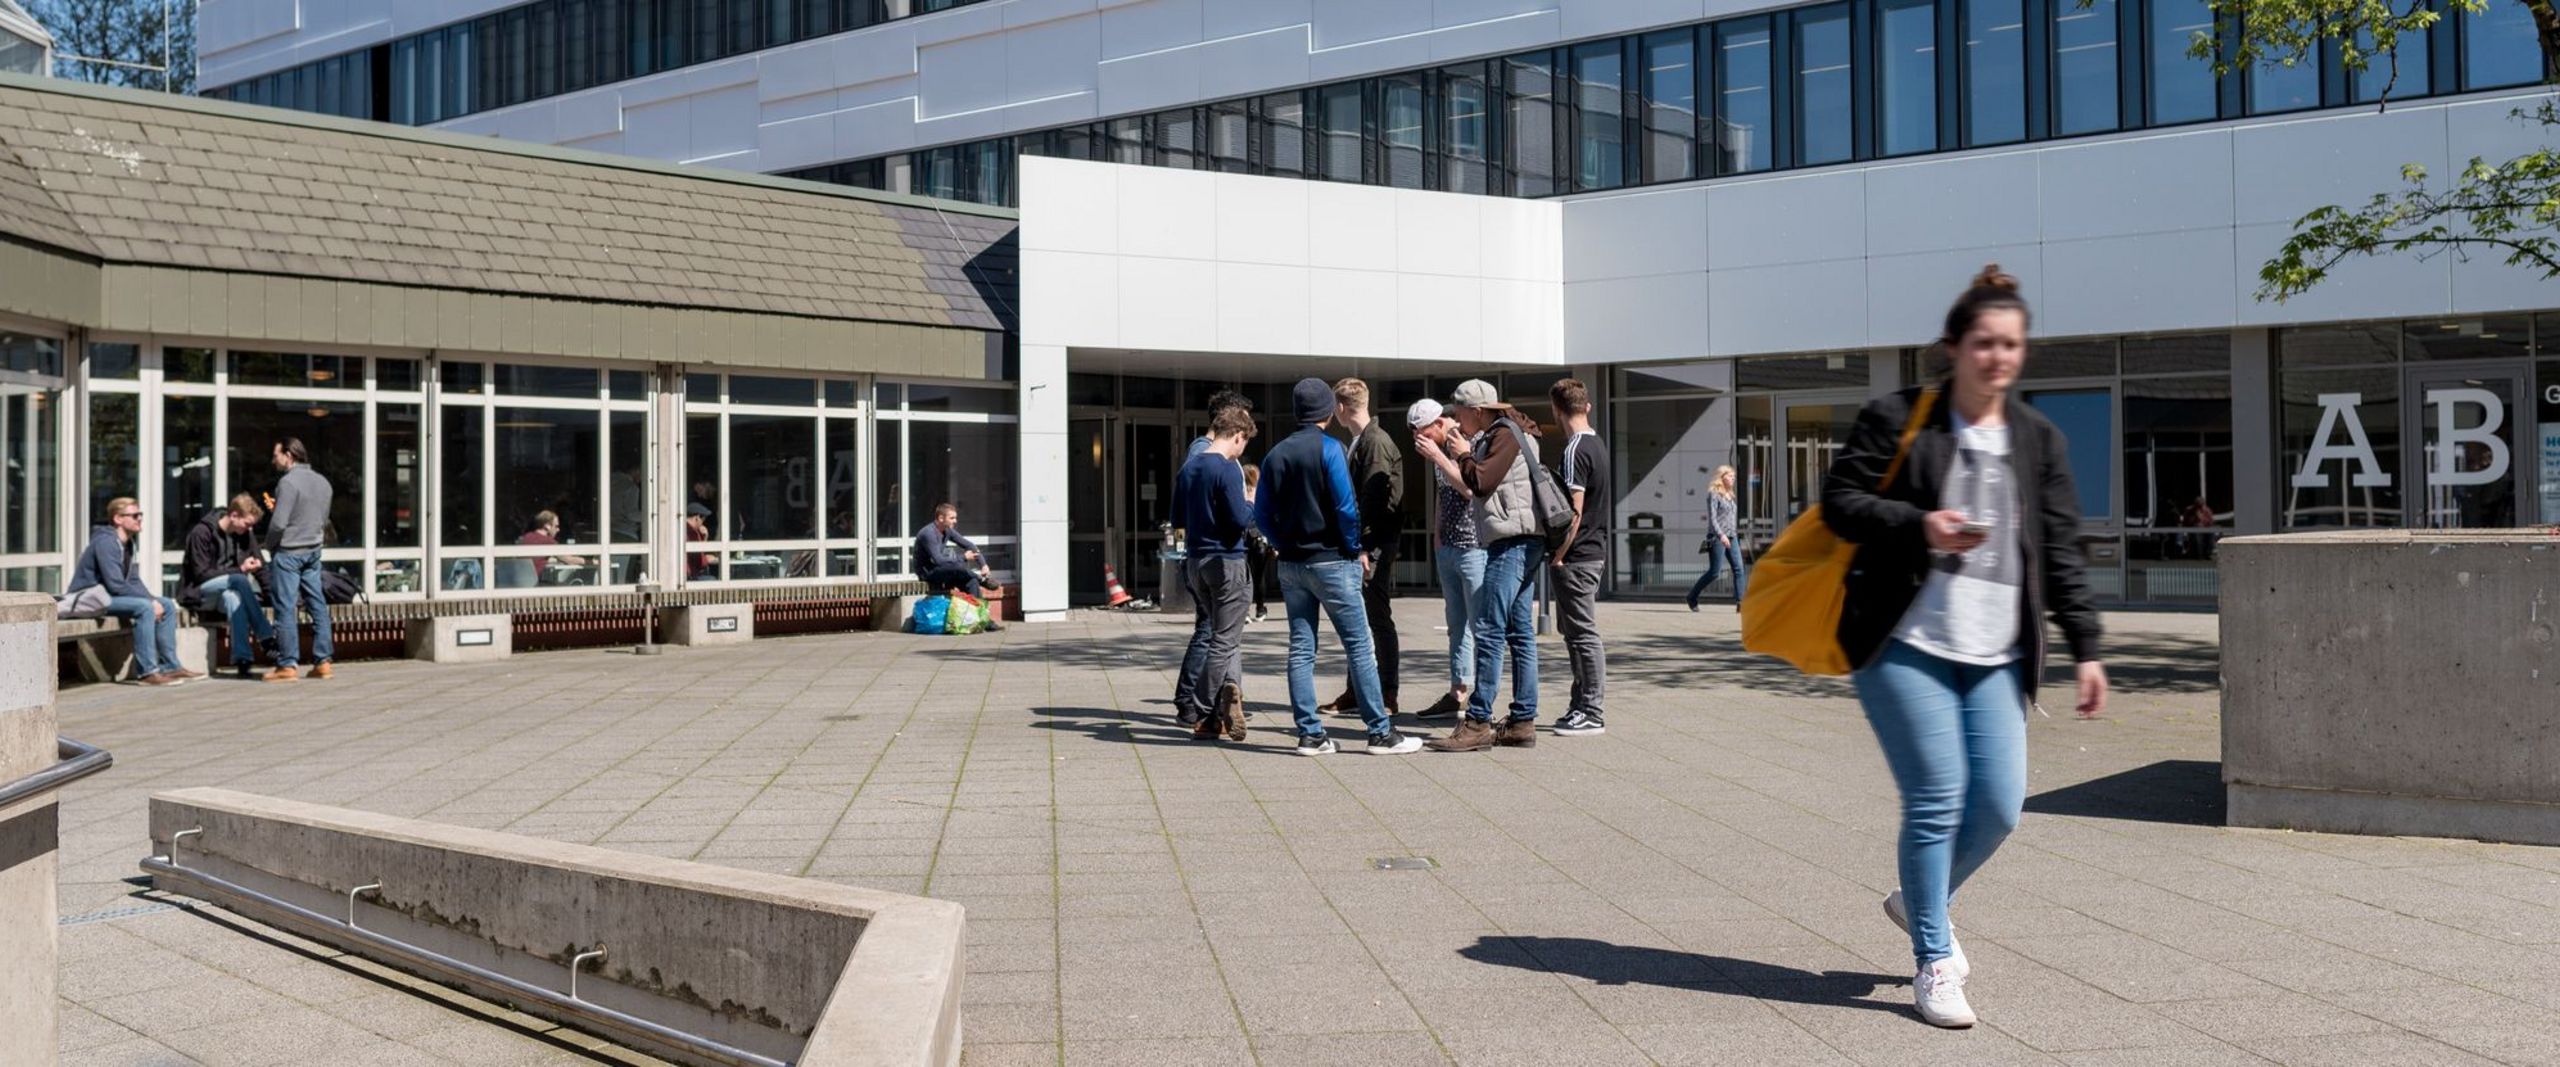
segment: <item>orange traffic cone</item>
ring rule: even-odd
[[[1105,572],[1108,600],[1107,607],[1117,608],[1130,603],[1135,599],[1125,589],[1117,578],[1113,566],[1106,563]]]

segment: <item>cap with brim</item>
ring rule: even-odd
[[[1501,401],[1499,393],[1492,384],[1480,379],[1471,379],[1461,383],[1454,392],[1449,407],[1454,408],[1477,408],[1502,409],[1510,407]]]
[[[1414,403],[1408,410],[1407,422],[1410,428],[1418,430],[1440,419],[1444,413],[1443,405],[1435,399],[1425,398]]]

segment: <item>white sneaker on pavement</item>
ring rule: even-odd
[[[1910,928],[1905,898],[1901,890],[1895,889],[1883,900],[1883,908],[1888,917],[1907,934]],[[1953,964],[1959,979],[1969,976],[1970,966],[1959,940],[1953,935],[1950,927],[1949,938],[1950,956],[1946,958]]]
[[[1934,1026],[1959,1029],[1972,1027],[1977,1019],[1964,994],[1965,976],[1956,970],[1950,959],[1940,959],[1918,970],[1913,984],[1916,1006],[1923,1019]]]

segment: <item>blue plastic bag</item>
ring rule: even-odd
[[[947,595],[934,595],[924,598],[917,606],[910,620],[910,633],[944,635],[948,625],[951,601]]]

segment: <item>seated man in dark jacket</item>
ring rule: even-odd
[[[130,620],[134,635],[135,680],[145,685],[162,686],[177,684],[203,675],[183,668],[176,654],[175,633],[180,623],[176,604],[157,595],[137,575],[132,545],[143,527],[143,513],[134,498],[120,497],[109,502],[106,512],[108,524],[93,528],[91,544],[80,554],[67,590],[75,593],[91,587],[102,588],[109,598],[107,614]]]
[[[988,569],[983,556],[974,543],[956,532],[958,514],[955,504],[943,503],[936,507],[934,521],[916,534],[912,562],[916,576],[936,592],[963,591],[974,597],[985,596]],[[988,630],[1002,629],[991,617]]]
[[[233,667],[243,677],[249,677],[257,653],[264,649],[272,658],[277,637],[261,600],[259,574],[265,565],[253,532],[265,512],[251,495],[236,495],[227,507],[208,514],[187,533],[181,577],[181,597],[201,611],[220,611],[228,618]]]

